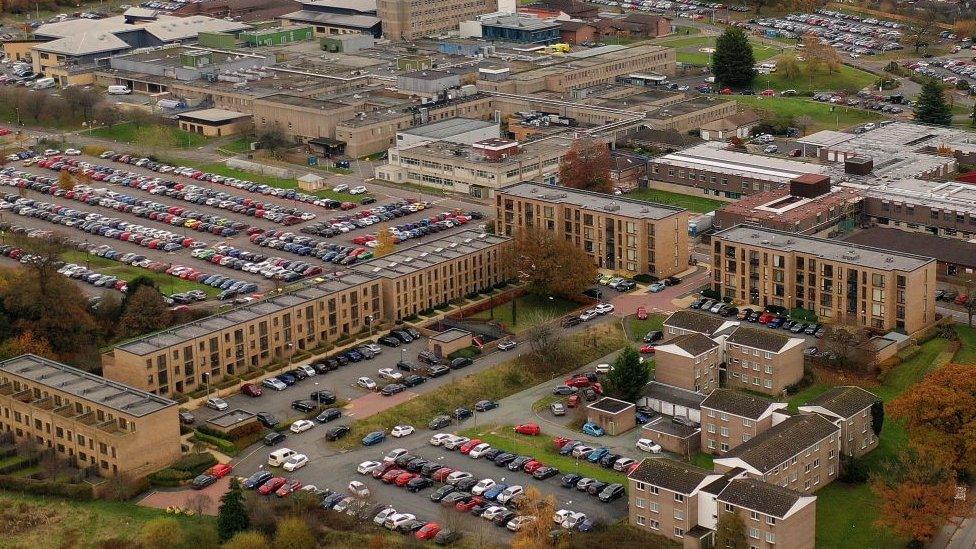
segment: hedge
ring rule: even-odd
[[[147,478],[149,484],[153,486],[174,487],[182,485],[186,481],[190,480],[197,475],[184,471],[179,471],[172,469],[165,469],[152,473]]]
[[[7,475],[0,475],[0,489],[22,492],[36,495],[57,496],[78,500],[93,500],[92,486],[84,484],[75,484],[56,481],[38,480]]]
[[[458,358],[473,358],[481,354],[481,350],[474,346],[469,346],[449,354],[448,358],[452,360]]]
[[[194,476],[202,473],[217,463],[216,458],[208,452],[201,452],[199,453],[192,453],[182,457],[171,465],[170,468],[179,471],[191,472]]]
[[[634,281],[638,283],[647,284],[657,281],[658,277],[648,274],[638,274],[633,277]]]
[[[806,309],[798,308],[794,308],[790,310],[790,317],[793,319],[802,321],[807,322],[816,322],[818,318],[814,311]]]
[[[236,455],[239,451],[236,445],[228,440],[208,435],[203,433],[198,430],[195,434],[191,436],[190,440],[197,441],[209,444],[226,454],[232,456]]]

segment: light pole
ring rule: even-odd
[[[210,392],[210,380],[211,376],[209,372],[202,372],[201,375],[206,384],[206,393],[209,398]]]
[[[293,354],[292,353],[293,345],[291,342],[287,342],[286,345],[287,363],[287,367],[290,368],[292,362],[292,358]]]

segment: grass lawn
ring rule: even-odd
[[[119,142],[131,144],[135,142],[139,130],[139,126],[129,123],[122,123],[113,126],[97,128],[89,132],[89,135],[114,140]],[[195,148],[201,146],[207,142],[207,138],[199,134],[184,131],[174,126],[166,126],[173,142],[177,148]]]
[[[532,408],[533,412],[539,412],[547,409],[550,405],[554,403],[563,401],[566,397],[558,395],[548,395],[532,403]]]
[[[8,510],[13,516],[4,518],[4,530],[2,546],[22,548],[35,547],[98,547],[109,540],[124,540],[129,543],[112,543],[111,546],[134,546],[133,542],[139,541],[145,524],[150,520],[161,517],[172,517],[182,525],[186,539],[181,543],[173,543],[174,548],[191,548],[212,546],[216,543],[215,518],[200,516],[191,517],[167,515],[164,511],[137,506],[131,503],[102,501],[80,502],[8,492],[0,492],[0,509]],[[27,515],[37,522],[24,520]]]
[[[649,314],[647,320],[640,320],[633,316],[629,316],[625,318],[628,332],[631,336],[632,341],[636,342],[640,342],[647,333],[654,330],[663,330],[663,322],[666,318],[666,315],[653,314]]]
[[[470,428],[460,431],[461,435],[471,438],[478,438],[494,447],[509,452],[521,455],[531,455],[547,465],[558,468],[562,474],[566,474],[575,472],[584,476],[610,483],[620,483],[627,486],[626,476],[622,473],[590,463],[584,459],[578,460],[570,456],[562,456],[556,451],[551,438],[544,433],[538,436],[528,436],[515,433],[512,426],[494,426],[486,425]]]
[[[279,188],[298,189],[298,183],[296,179],[283,178],[232,168],[220,163],[202,164],[186,163],[187,166],[192,166],[203,171],[234,178],[246,180]],[[357,202],[370,195],[351,195],[347,193],[334,192],[330,189],[325,189],[311,193],[322,198],[328,198],[344,202],[349,201]]]
[[[961,347],[954,358],[955,362],[966,364],[976,364],[976,329],[962,324],[956,324],[956,331],[960,339]]]
[[[238,153],[242,153],[251,152],[250,144],[256,139],[248,136],[242,136],[244,137],[239,137],[221,146],[220,149],[231,152]]]
[[[518,332],[532,326],[563,315],[580,307],[580,303],[560,298],[551,298],[529,294],[516,298],[515,309],[515,319],[513,319],[511,302],[505,303],[475,314],[472,318],[483,319],[494,318],[512,332]]]
[[[754,89],[771,88],[777,90],[793,89],[802,94],[808,92],[845,90],[855,92],[874,83],[878,78],[867,72],[844,65],[843,64],[838,72],[829,74],[825,70],[815,74],[804,70],[800,76],[792,78],[787,77],[784,72],[780,71],[767,75],[758,75],[754,82]]]
[[[837,106],[819,102],[807,98],[787,97],[737,96],[734,98],[740,105],[768,111],[777,116],[787,117],[808,116],[814,122],[806,128],[807,134],[826,129],[833,129],[837,130],[869,122],[875,122],[885,118],[876,112],[853,108]]]
[[[714,467],[713,461],[715,456],[702,452],[692,457],[692,463],[697,466],[703,468],[707,470],[712,471]]]
[[[75,250],[71,250],[62,254],[62,259],[67,262],[84,265],[88,264],[94,270],[103,274],[112,275],[124,280],[129,281],[139,276],[145,276],[155,281],[158,288],[165,294],[180,293],[192,290],[202,290],[210,297],[214,297],[219,294],[220,290],[206,285],[181,279],[164,273],[157,273],[150,270],[123,264],[112,260]]]
[[[705,48],[714,48],[716,37],[712,36],[689,36],[677,35],[673,37],[668,37],[654,41],[655,43],[676,49],[676,62],[701,66],[710,65],[711,55],[698,50]],[[780,48],[765,44],[755,40],[751,40],[755,61],[760,62],[782,53]]]
[[[713,211],[727,204],[726,202],[721,201],[708,198],[702,196],[690,195],[655,189],[648,189],[638,188],[626,194],[626,198],[682,207],[690,211],[702,213]]]

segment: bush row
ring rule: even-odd
[[[52,496],[58,496],[76,500],[89,500],[94,498],[91,485],[69,483],[60,481],[44,480],[38,480],[7,475],[0,475],[0,489],[3,489],[37,495]]]

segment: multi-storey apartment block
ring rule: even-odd
[[[879,443],[878,435],[874,430],[874,407],[881,402],[879,397],[864,389],[854,386],[843,386],[833,388],[798,408],[802,412],[813,412],[821,414],[830,419],[841,428],[841,452],[858,457],[872,451]]]
[[[663,278],[688,269],[688,212],[680,208],[563,187],[556,187],[532,183],[521,183],[500,189],[496,193],[496,215],[499,233],[511,235],[524,228],[534,227],[553,232],[571,241],[588,254],[597,267],[633,275],[645,272]]]
[[[787,403],[778,403],[759,397],[727,389],[716,389],[701,403],[702,447],[703,451],[715,454],[724,454],[759,435],[773,426],[775,420],[779,420],[783,410],[787,407]]]
[[[714,496],[716,515],[720,517],[722,513],[737,513],[746,529],[747,542],[750,548],[772,549],[776,547],[786,547],[798,549],[812,549],[815,545],[816,496],[804,495],[792,490],[746,477],[733,479]]]
[[[713,241],[713,289],[739,303],[767,306],[772,305],[810,310],[827,322],[855,324],[879,330],[900,329],[913,333],[935,322],[934,288],[936,277],[936,262],[934,258],[863,246],[745,225],[738,225],[715,234]]]
[[[59,459],[70,461],[79,467],[91,467],[104,477],[118,476],[128,480],[141,478],[170,464],[181,456],[178,410],[175,402],[39,356],[28,354],[0,362],[0,432],[12,433],[18,442],[30,441],[38,446],[52,450]]]
[[[673,338],[668,343],[655,348],[655,380],[660,383],[701,393],[709,393],[718,387],[723,353],[720,345],[705,335],[694,333]]]
[[[725,333],[739,325],[736,320],[693,310],[678,310],[670,315],[663,323],[664,340],[668,341],[679,336],[691,334],[701,334],[711,338],[718,334]]]
[[[803,353],[804,339],[788,337],[769,329],[746,326],[739,326],[725,339],[725,357],[728,387],[747,389],[771,395],[781,395],[788,386],[799,382],[803,376],[804,357]]]

